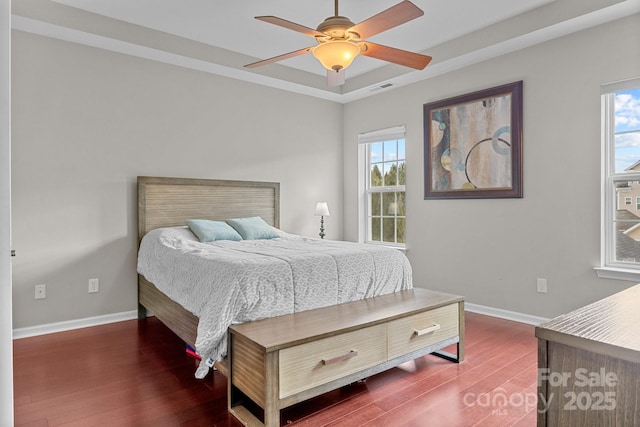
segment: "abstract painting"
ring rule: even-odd
[[[425,184],[424,199],[492,198],[522,198],[522,91],[523,81],[509,84],[435,102],[424,105],[424,122]]]

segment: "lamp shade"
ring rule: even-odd
[[[315,212],[315,216],[330,216],[330,214],[327,202],[318,202],[316,205]]]
[[[336,71],[336,72],[348,67],[360,52],[360,47],[354,42],[342,40],[330,41],[324,42],[315,47],[312,53],[321,63],[326,69]]]

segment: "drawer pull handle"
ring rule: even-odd
[[[323,365],[329,365],[333,364],[350,359],[358,355],[358,353],[355,349],[349,352],[349,353],[329,359],[322,359],[322,361],[321,361]]]
[[[440,324],[435,324],[431,326],[421,330],[415,330],[413,335],[420,336],[433,332],[434,332],[440,329],[441,328]]]

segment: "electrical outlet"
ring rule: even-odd
[[[541,278],[537,278],[537,292],[540,293],[547,293],[547,279]]]
[[[36,300],[41,299],[45,299],[46,297],[46,284],[38,284],[40,285],[35,285],[35,298]]]
[[[99,292],[99,279],[97,278],[93,278],[88,280],[88,292],[91,293],[95,293]]]

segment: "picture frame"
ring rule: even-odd
[[[423,105],[424,132],[424,199],[462,199],[523,198],[522,165],[522,80],[511,83]]]

